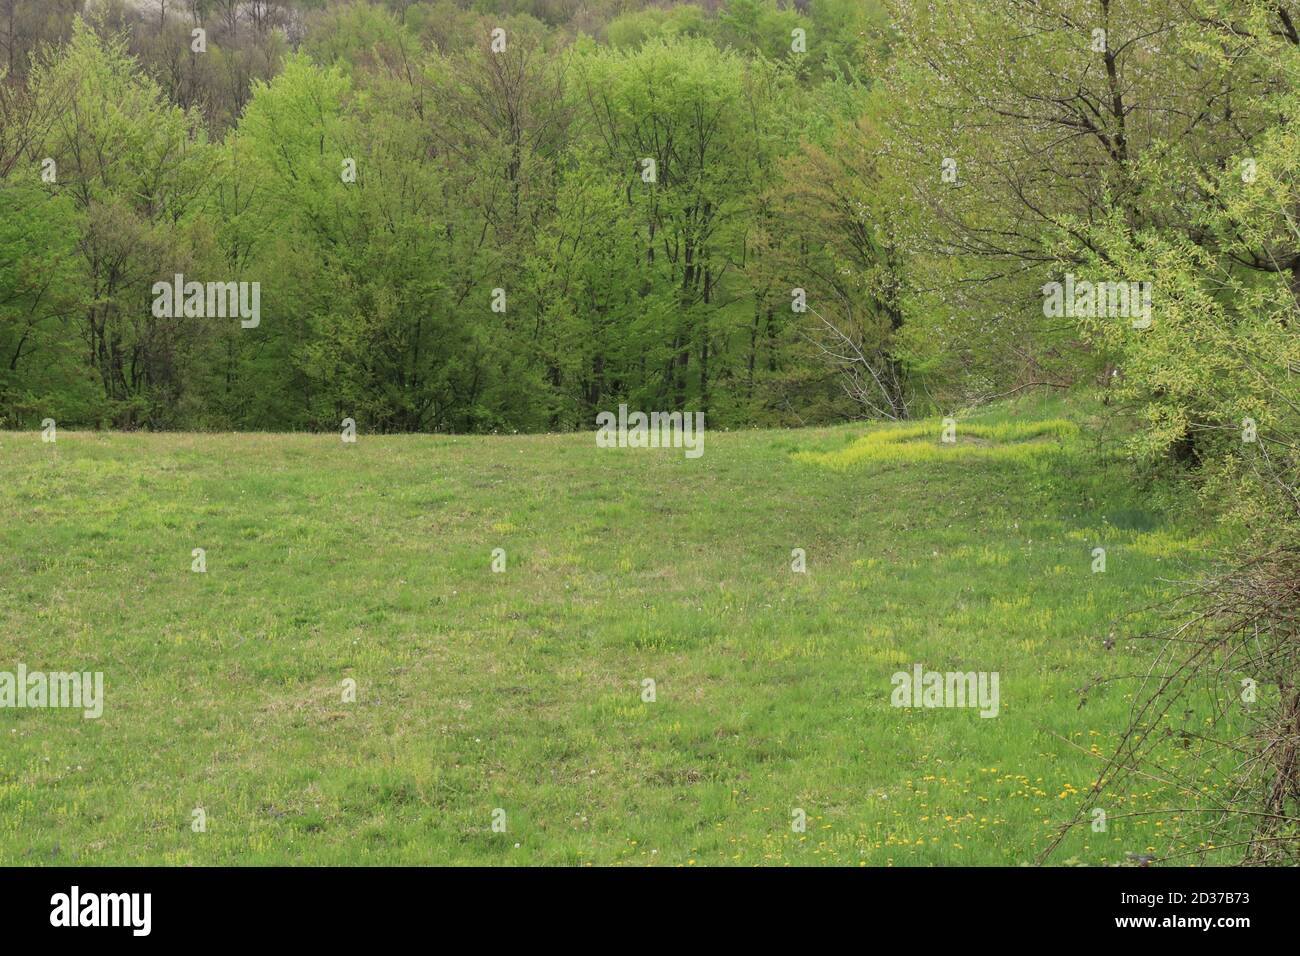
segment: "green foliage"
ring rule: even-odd
[[[0,189],[0,291],[0,308],[8,319],[0,323],[0,403],[10,427],[34,425],[46,417],[77,421],[97,421],[96,388],[79,357],[63,347],[73,337],[75,325],[71,311],[79,297],[79,276],[76,266],[77,217],[70,198],[52,195],[37,186],[10,184]]]
[[[87,370],[99,378],[103,391],[94,407],[80,397],[67,399],[91,423],[109,420],[125,425],[177,425],[190,362],[197,361],[208,341],[201,324],[152,315],[146,293],[154,281],[193,262],[192,219],[212,170],[212,157],[197,115],[168,103],[158,85],[140,73],[120,42],[104,42],[80,20],[66,49],[44,55],[32,69],[33,111],[50,118],[39,143],[32,144],[29,164],[19,164],[10,178],[40,183],[62,218],[47,238],[56,244],[53,261],[69,272],[51,292],[65,304],[58,314],[78,317],[61,326],[78,334],[62,337],[20,364],[38,378],[49,378],[53,368],[66,367],[73,351],[89,358]],[[57,244],[68,222],[74,225],[76,255],[65,259]],[[41,204],[46,197],[20,187],[14,196]],[[48,184],[40,177],[49,161],[56,180]],[[29,419],[36,413],[15,409],[9,414]],[[21,247],[15,254],[26,268]]]
[[[625,401],[656,407],[703,409],[714,424],[827,419],[850,410],[800,336],[801,320],[776,306],[803,278],[786,267],[808,230],[783,228],[772,212],[782,178],[797,175],[801,139],[830,142],[832,129],[851,129],[861,87],[809,78],[816,37],[805,60],[762,46],[799,18],[764,2],[709,16],[696,7],[633,11],[611,25],[613,45],[566,41],[537,9],[515,5],[454,12],[445,5],[346,4],[312,12],[300,51],[287,56],[265,31],[268,70],[242,73],[231,98],[217,92],[205,70],[232,65],[251,50],[215,25],[208,54],[190,54],[183,21],[132,25],[128,39],[79,22],[65,44],[51,47],[28,77],[32,100],[0,104],[35,132],[0,143],[0,160],[23,151],[6,181],[31,183],[44,154],[58,160],[59,178],[45,190],[68,205],[79,272],[58,279],[62,323],[41,322],[50,347],[26,352],[5,380],[4,413],[16,422],[57,410],[72,424],[238,429],[333,428],[346,416],[373,430],[511,431],[588,427],[595,412]],[[263,317],[260,327],[149,315],[152,285],[180,273],[196,281],[259,283]],[[47,399],[81,355],[90,355],[77,400]],[[505,51],[489,48],[489,30],[500,26],[508,39]],[[25,323],[16,294],[4,315]]]
[[[891,84],[888,150],[906,243],[917,251],[906,334],[913,370],[930,378],[933,392],[957,401],[1017,379],[1068,383],[1096,375],[1108,385],[1108,402],[1138,425],[1128,445],[1143,461],[1197,467],[1211,493],[1257,526],[1296,516],[1300,394],[1296,389],[1300,240],[1295,223],[1298,137],[1295,81],[1300,51],[1290,4],[1205,0],[1191,5],[1164,1],[1107,7],[1103,18],[1084,0],[1041,6],[998,0],[939,11],[930,4],[900,0],[893,5],[905,38]],[[1045,308],[1046,283],[1067,277],[1078,283],[1150,283],[1151,321],[1083,299],[1065,315]],[[1223,112],[1207,104],[1229,101],[1235,106]]]

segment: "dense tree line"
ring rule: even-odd
[[[6,55],[13,58],[0,101],[0,213],[0,413],[10,425],[42,420],[117,427],[286,429],[332,427],[345,415],[375,430],[524,430],[588,427],[596,411],[627,401],[650,408],[700,408],[716,423],[793,422],[852,414],[855,404],[807,340],[791,292],[850,294],[863,328],[879,319],[862,283],[844,279],[838,240],[816,235],[842,197],[826,195],[806,210],[792,199],[804,186],[809,151],[851,132],[868,99],[867,48],[887,42],[874,8],[841,0],[816,0],[802,12],[760,0],[660,9],[628,4],[491,5],[240,2],[33,4],[12,0],[0,14]],[[154,315],[151,289],[178,274],[191,281],[258,283],[263,317],[255,329],[203,316]]]

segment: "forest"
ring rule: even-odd
[[[790,308],[795,286],[851,324],[874,360],[894,361],[888,340],[894,305],[887,250],[856,203],[870,199],[865,171],[845,166],[869,147],[854,138],[868,102],[871,53],[887,46],[882,12],[847,0],[828,0],[803,13],[752,0],[717,8],[515,4],[466,10],[451,4],[171,3],[55,4],[12,2],[0,14],[8,65],[2,111],[3,243],[0,417],[11,426],[43,420],[116,428],[293,430],[332,427],[346,414],[374,431],[538,431],[589,427],[595,412],[624,400],[651,407],[701,409],[716,425],[825,420],[855,407]],[[256,331],[194,315],[153,315],[151,287],[178,274],[203,282],[258,282],[263,318]],[[812,237],[832,222],[852,229],[827,245]],[[795,54],[795,31],[822,38]],[[901,387],[888,396],[901,413]]]
[[[982,5],[836,0],[649,6],[634,2],[331,3],[306,0],[4,1],[0,8],[0,422],[161,429],[319,430],[350,416],[373,431],[535,431],[589,428],[596,413],[619,404],[704,412],[715,427],[795,425],[940,412],[1023,388],[1104,382],[1144,426],[1144,452],[1200,463],[1238,446],[1243,418],[1274,438],[1294,411],[1295,336],[1286,318],[1300,292],[1294,173],[1296,31],[1289,5],[1255,0],[1006,0]],[[174,277],[257,284],[263,317],[257,327],[151,308],[154,284]],[[1141,334],[1104,309],[1047,307],[1043,285],[1069,279],[1148,283],[1159,319]],[[999,59],[999,37],[1032,36],[1014,59]]]

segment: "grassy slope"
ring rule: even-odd
[[[1113,618],[1160,595],[1163,579],[1193,568],[1204,544],[1194,523],[1162,515],[1131,482],[1106,476],[1090,439],[1039,427],[1035,454],[930,448],[846,456],[842,468],[793,452],[844,452],[866,428],[708,434],[704,458],[687,461],[679,450],[597,450],[590,435],[473,438],[275,435],[61,434],[53,446],[33,434],[0,433],[0,669],[104,670],[108,704],[97,722],[63,710],[0,710],[0,862],[335,863],[349,862],[1011,864],[1029,860],[1054,825],[1072,815],[1097,763],[1055,736],[1106,751],[1128,712],[1124,687],[1105,686],[1080,710],[1074,690],[1095,674],[1131,673],[1142,663],[1127,643],[1101,649]],[[916,662],[937,670],[999,670],[1002,714],[890,708],[891,674]],[[1179,846],[1179,821],[1137,817],[1070,839],[1065,855],[1096,863]],[[1155,788],[1110,804],[1114,814],[1174,804]],[[1009,406],[979,420],[995,424],[1047,416],[1043,407]],[[1108,548],[1107,573],[1091,574],[1092,547]],[[190,572],[193,547],[207,548],[207,574]],[[490,551],[507,549],[507,573],[490,573]],[[806,549],[808,573],[791,573],[790,550]],[[191,833],[192,808],[205,808],[209,832]],[[340,682],[357,680],[358,702],[341,702]],[[807,833],[791,831],[794,807],[807,810]],[[490,829],[495,807],[506,809],[507,833]],[[640,700],[645,677],[657,681],[657,702]]]

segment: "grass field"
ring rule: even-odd
[[[101,719],[58,709],[0,709],[0,864],[466,863],[966,865],[1028,863],[1057,825],[1073,814],[1127,716],[1129,684],[1101,685],[1081,708],[1076,691],[1092,677],[1139,672],[1145,659],[1124,635],[1145,625],[1141,609],[1205,559],[1204,522],[1168,511],[1105,457],[1069,405],[1006,405],[959,425],[957,445],[941,445],[937,420],[892,436],[866,426],[707,434],[704,457],[690,461],[679,449],[597,449],[591,434],[496,437],[285,435],[60,433],[52,445],[35,433],[0,433],[0,669],[103,671],[106,698]],[[1000,713],[891,707],[891,675],[918,663],[931,670],[999,672]],[[1187,849],[1179,817],[1116,818],[1104,834],[1080,828],[1057,858],[1097,864],[1123,862],[1127,853]],[[1178,805],[1156,784],[1112,799],[1112,815]],[[193,548],[206,549],[206,573],[191,571]],[[1106,548],[1106,573],[1093,573],[1093,548]],[[794,548],[806,551],[807,573],[791,571]],[[505,549],[505,572],[491,570],[494,548]],[[807,812],[806,833],[792,829],[793,810]],[[344,680],[356,681],[356,702],[344,702]],[[207,832],[193,832],[195,809],[205,812]]]

